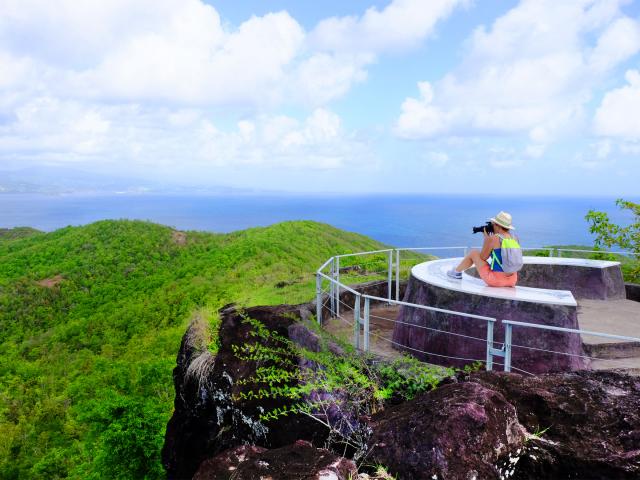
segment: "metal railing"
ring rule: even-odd
[[[633,252],[619,251],[590,250],[576,249],[558,248],[553,249],[557,252],[557,257],[561,257],[563,252],[580,253],[599,254],[606,255],[604,254],[613,255],[617,255],[626,257],[627,256],[637,256],[637,254]]]
[[[370,352],[370,335],[377,336],[397,347],[417,353],[456,360],[480,362],[484,363],[486,370],[492,370],[494,365],[503,365],[505,371],[517,370],[526,373],[530,373],[512,365],[512,348],[524,348],[562,355],[574,355],[593,360],[608,360],[602,358],[598,358],[513,344],[513,327],[524,328],[532,328],[585,335],[591,335],[640,343],[640,338],[617,335],[607,333],[558,327],[508,320],[501,320],[504,327],[504,342],[497,342],[493,339],[497,318],[450,310],[406,302],[400,300],[401,265],[401,252],[413,251],[418,252],[454,251],[459,249],[465,256],[470,247],[460,246],[452,247],[414,247],[394,248],[337,255],[327,260],[316,272],[316,319],[321,326],[325,306],[331,315],[353,326],[353,343],[355,348]],[[457,335],[486,343],[486,355],[485,359],[450,356],[419,350],[378,335],[370,330],[370,321],[372,317],[396,323],[405,323],[371,314],[371,302],[413,308],[474,320],[486,321],[486,337],[475,337],[414,324],[406,324],[413,328],[422,328],[448,335]],[[368,255],[381,255],[385,257],[386,271],[373,272],[379,277],[386,278],[378,283],[386,283],[387,298],[368,294],[359,291],[341,281],[341,259]],[[559,258],[562,252],[575,252],[607,254],[629,255],[629,252],[611,252],[595,250],[561,249],[551,247],[523,248],[524,251],[548,251],[551,258],[556,251]],[[353,305],[349,305],[342,301],[340,296],[341,292],[348,292],[353,295]],[[341,313],[341,308],[353,312],[353,322],[349,322]],[[323,282],[328,282],[328,290],[323,289]],[[503,358],[503,363],[496,362],[496,358]],[[360,341],[361,330],[364,338]],[[353,268],[353,264],[344,268]],[[392,287],[395,279],[395,289]]]
[[[507,320],[502,320],[502,324],[505,328],[505,335],[504,352],[508,357],[504,361],[505,371],[511,371],[511,352],[514,347],[536,351],[542,351],[554,354],[567,355],[590,360],[597,360],[601,361],[606,359],[577,354],[573,354],[566,352],[559,352],[522,345],[514,345],[512,341],[513,335],[513,327],[519,327],[574,334],[596,336],[598,337],[632,342],[640,344],[640,338],[579,329],[575,329],[523,322]]]

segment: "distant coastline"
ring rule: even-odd
[[[607,211],[615,222],[625,223],[627,217],[615,206],[613,197],[543,197],[521,196],[517,197],[433,195],[369,195],[337,196],[281,194],[207,194],[203,193],[141,194],[125,192],[118,194],[76,194],[54,195],[26,193],[14,194],[0,193],[0,227],[30,226],[47,232],[69,225],[83,225],[104,219],[140,219],[171,226],[183,230],[197,230],[223,233],[258,226],[264,226],[288,220],[308,219],[327,223],[342,229],[364,234],[384,243],[396,246],[473,245],[481,240],[471,233],[471,227],[483,223],[487,217],[500,210],[510,211],[524,243],[529,246],[564,244],[590,245],[593,241],[584,217],[589,209]]]

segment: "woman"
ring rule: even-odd
[[[516,228],[512,226],[512,218],[510,214],[502,211],[497,215],[489,220],[493,227],[493,235],[489,234],[484,230],[484,242],[480,252],[473,249],[470,252],[455,269],[447,272],[448,276],[458,279],[462,279],[462,272],[474,265],[483,281],[489,286],[494,287],[515,287],[517,280],[517,273],[506,273],[502,267],[502,251],[503,241],[509,239],[508,246],[512,248],[520,248],[516,238],[509,233]]]

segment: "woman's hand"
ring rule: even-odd
[[[490,235],[487,231],[486,228],[487,227],[483,228],[483,235],[485,238],[486,239],[490,237]]]

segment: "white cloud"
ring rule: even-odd
[[[636,155],[640,154],[640,141],[636,141],[638,142],[624,142],[619,145],[619,148],[622,153],[627,154]]]
[[[449,163],[450,159],[448,154],[444,152],[440,151],[433,151],[426,153],[425,157],[428,163],[432,166],[440,168],[443,167]]]
[[[616,162],[619,156],[620,155],[611,155],[611,154],[615,147],[614,143],[607,139],[603,139],[591,143],[585,146],[583,150],[576,153],[570,163],[583,169],[591,171],[606,169],[611,168]]]
[[[525,149],[525,153],[528,157],[533,158],[541,158],[544,154],[546,150],[546,146],[545,145],[535,144],[529,144],[531,145],[527,145]]]
[[[419,82],[420,97],[408,98],[403,102],[396,126],[397,135],[404,138],[430,138],[443,135],[470,136],[483,134],[500,135],[526,134],[538,145],[528,151],[534,156],[542,146],[565,132],[579,129],[584,123],[586,105],[604,75],[636,53],[640,47],[638,22],[622,15],[617,6],[621,2],[589,0],[558,2],[554,0],[523,0],[520,4],[495,21],[490,29],[479,27],[471,37],[465,57],[457,69],[435,83]]]
[[[173,110],[162,107],[145,108],[129,105],[86,106],[75,100],[62,101],[52,98],[44,97],[34,99],[17,109],[13,121],[0,125],[0,157],[16,165],[85,163],[128,171],[135,167],[144,172],[177,169],[186,171],[203,180],[214,177],[212,168],[263,165],[280,168],[332,169],[370,161],[372,156],[366,144],[343,130],[339,116],[329,110],[318,108],[302,121],[283,115],[261,115],[239,121],[235,128],[221,129],[203,113],[195,110]]]
[[[618,19],[609,25],[600,37],[589,59],[592,68],[597,71],[606,71],[634,55],[640,50],[640,24],[636,21],[624,16]]]
[[[374,57],[369,54],[342,54],[319,52],[304,60],[298,65],[290,80],[291,84],[289,91],[294,99],[306,104],[317,105],[323,105],[334,99],[344,96],[355,83],[363,82],[367,77],[366,66],[372,62]]]
[[[600,105],[596,111],[594,119],[594,130],[598,135],[629,140],[640,140],[640,118],[637,113],[640,112],[640,72],[637,70],[630,70],[626,72],[625,78],[627,85],[610,91],[606,93]]]
[[[415,47],[432,33],[437,22],[447,17],[462,0],[438,0],[427,4],[414,0],[392,0],[384,10],[369,9],[360,17],[333,18],[320,24],[310,35],[286,10],[252,17],[236,26],[223,23],[216,8],[199,0],[133,0],[87,1],[5,0],[0,2],[0,153],[4,162],[81,162],[168,169],[171,164],[189,166],[272,165],[276,167],[334,168],[372,157],[356,134],[345,132],[339,118],[325,106],[348,93],[354,84],[367,80],[367,68],[385,52]],[[354,25],[359,32],[340,31],[340,35],[360,34],[359,43],[330,44],[331,24]],[[297,118],[277,114],[281,107],[300,108]],[[242,118],[233,129],[227,125]]]
[[[147,33],[141,32],[119,48],[107,53],[98,66],[75,77],[75,83],[82,91],[89,92],[96,91],[97,95],[136,101],[163,99],[194,104],[217,104],[249,102],[255,104],[276,102],[281,91],[273,88],[287,77],[285,69],[296,57],[302,45],[304,33],[299,24],[285,12],[251,18],[243,23],[236,32],[220,36],[205,34],[210,30],[205,22],[194,23],[195,18],[176,19],[164,33],[151,32]],[[193,34],[193,29],[202,29],[202,35]],[[209,20],[214,30],[220,26]]]
[[[610,154],[612,149],[611,142],[606,140],[598,142],[593,146],[596,152],[596,157],[599,159],[606,159]]]
[[[378,53],[414,47],[434,32],[435,24],[440,20],[449,16],[458,5],[469,3],[464,0],[431,0],[427,2],[420,0],[395,0],[381,10],[371,6],[362,16],[333,17],[321,21],[310,35],[310,42],[315,48],[322,50],[344,52],[344,51]]]
[[[15,109],[15,121],[0,126],[0,157],[7,158],[13,156],[21,157],[46,153],[44,160],[61,159],[69,162],[84,160],[100,152],[106,143],[111,129],[111,123],[99,109],[85,107],[77,102],[62,102],[54,98],[43,97],[35,99]]]
[[[216,9],[200,0],[116,0],[105,2],[62,0],[55,2],[40,0],[7,0],[0,3],[0,67],[10,60],[7,70],[15,72],[0,81],[0,87],[24,76],[30,62],[38,69],[37,77],[46,79],[46,95],[100,101],[163,102],[197,105],[239,104],[262,107],[269,107],[292,101],[314,106],[323,105],[342,96],[355,84],[366,79],[366,68],[383,51],[413,47],[429,35],[438,21],[446,17],[461,0],[439,0],[426,4],[416,0],[394,0],[383,10],[369,9],[361,18],[351,17],[332,18],[321,22],[310,35],[285,11],[252,17],[235,28],[223,25]],[[352,25],[357,31],[340,28],[336,31],[331,25]],[[21,89],[28,90],[36,87],[33,77]],[[332,44],[340,36],[345,42]]]
[[[493,168],[500,169],[515,168],[523,165],[524,161],[517,159],[492,159],[489,163]]]

